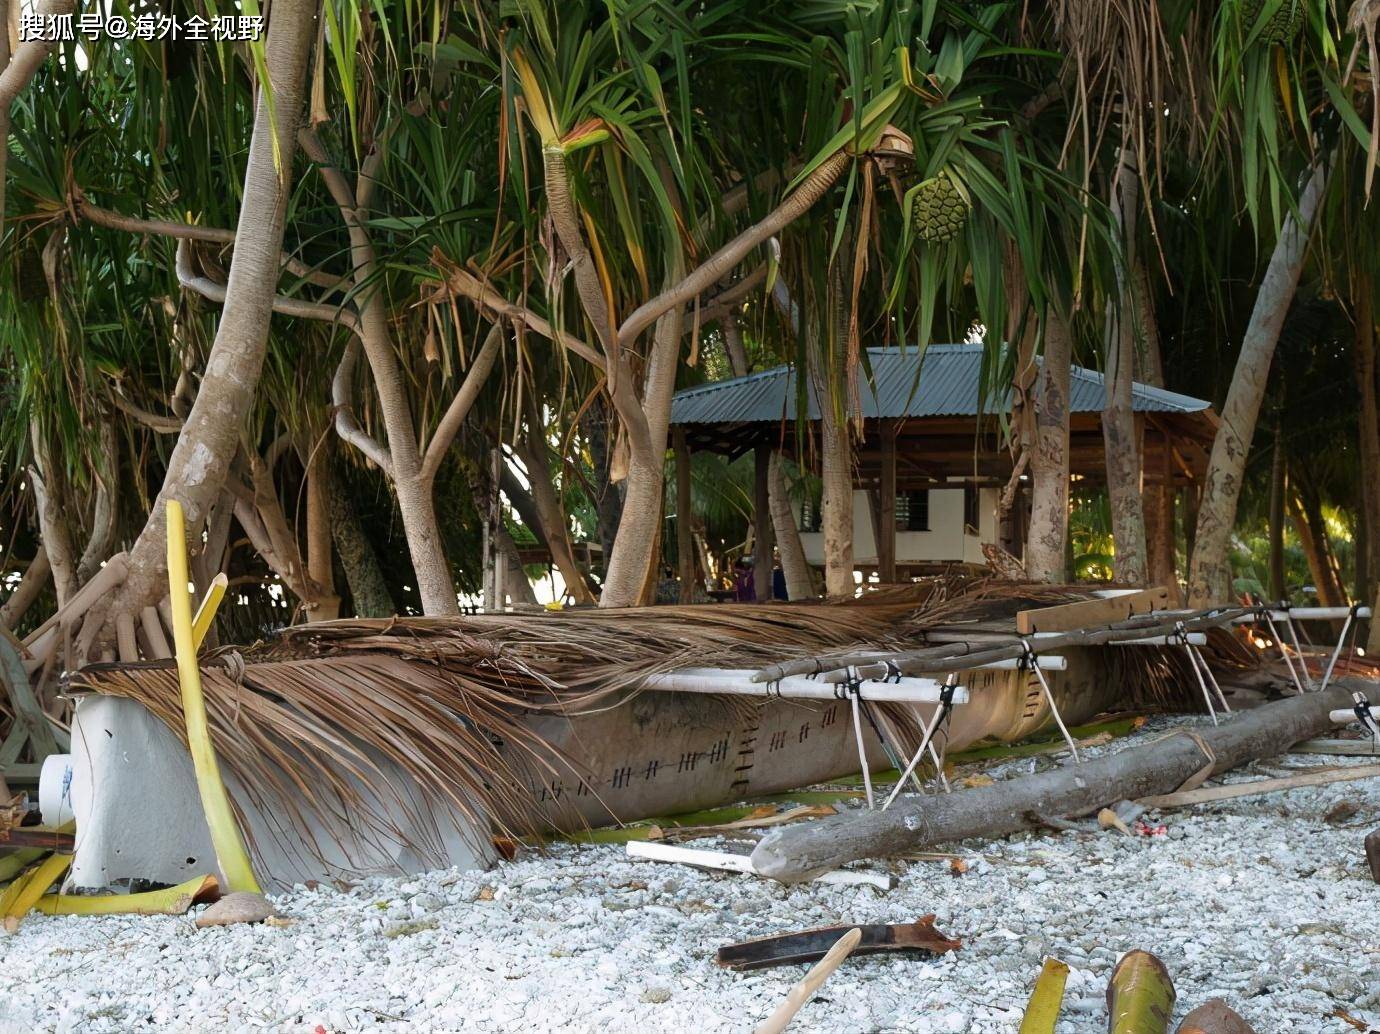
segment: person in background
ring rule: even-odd
[[[773,600],[785,601],[789,599],[785,574],[778,556],[774,560],[772,575],[772,596]]]
[[[740,602],[755,602],[755,593],[753,559],[752,555],[745,555],[736,561],[734,567],[734,583],[735,601]]]

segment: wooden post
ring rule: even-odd
[[[676,510],[677,554],[679,574],[679,602],[684,603],[692,602],[694,594],[695,564],[691,491],[691,456],[684,428],[677,427],[673,433],[673,445],[676,475]]]
[[[892,420],[882,420],[880,424],[881,446],[881,474],[877,548],[879,581],[884,584],[894,583],[897,579],[896,568],[896,472],[897,468],[896,445],[897,422]]]
[[[756,600],[760,602],[772,600],[773,595],[773,531],[770,508],[769,480],[771,449],[766,445],[758,445],[754,451],[755,473],[754,484],[754,584]]]

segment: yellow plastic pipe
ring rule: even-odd
[[[187,736],[204,812],[219,865],[230,891],[261,892],[222,780],[209,730],[197,659],[188,583],[188,568],[185,541],[185,517],[178,500],[168,500],[166,516],[167,560],[175,649]]]
[[[37,902],[44,893],[71,865],[72,855],[53,854],[15,881],[0,898],[0,911],[4,917],[3,923],[6,933],[14,933],[18,928],[23,917]]]
[[[194,649],[199,650],[214,620],[216,613],[228,587],[228,577],[222,572],[213,579],[192,620]]]

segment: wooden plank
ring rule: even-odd
[[[1017,633],[1069,631],[1115,623],[1137,615],[1169,607],[1169,592],[1166,586],[1125,594],[1017,612]]]

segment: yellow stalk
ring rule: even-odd
[[[1061,961],[1050,957],[1045,960],[1031,996],[1019,1030],[1019,1034],[1053,1034],[1064,996],[1069,967]]]
[[[193,630],[194,649],[199,650],[213,622],[220,604],[228,588],[228,577],[222,572],[213,579],[192,620]]]
[[[42,848],[24,848],[0,857],[0,883],[4,883],[10,880],[48,852]]]
[[[193,762],[203,808],[219,865],[231,891],[261,892],[222,780],[209,729],[197,660],[188,584],[184,513],[178,500],[168,500],[166,521],[167,559],[175,649],[189,749]]]
[[[15,881],[0,898],[0,911],[4,917],[4,928],[7,933],[13,933],[17,930],[24,915],[29,911],[48,888],[64,873],[71,864],[72,856],[54,854]]]
[[[183,914],[196,902],[219,897],[219,882],[213,874],[196,877],[177,886],[136,894],[92,895],[44,895],[35,905],[35,910],[48,915],[100,915],[123,914],[149,915],[162,914]]]

